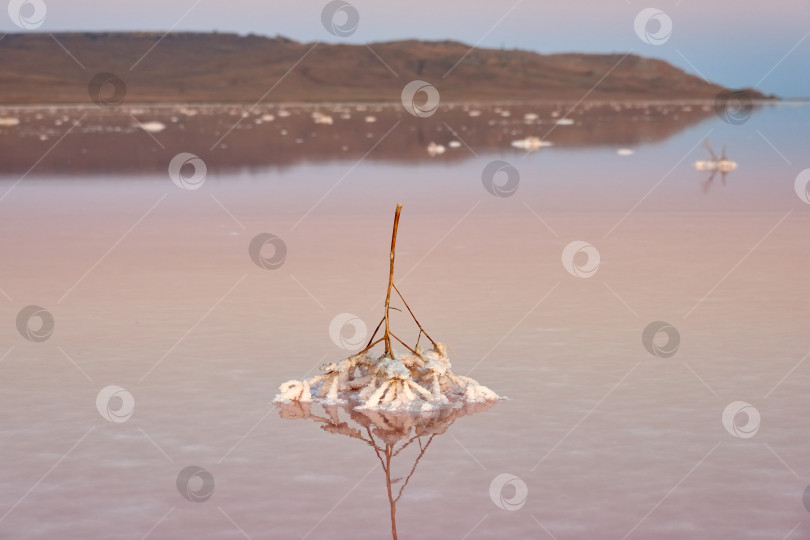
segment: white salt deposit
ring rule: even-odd
[[[432,157],[443,154],[446,150],[445,146],[438,144],[432,141],[427,148],[428,154]]]
[[[20,121],[19,118],[13,117],[0,117],[0,127],[10,127],[19,125]]]
[[[418,346],[415,354],[411,353],[404,356],[395,351],[390,355],[384,354],[375,360],[366,352],[348,358],[336,363],[326,363],[321,368],[323,373],[307,380],[289,380],[280,385],[278,395],[274,398],[275,403],[309,402],[315,399],[327,404],[354,403],[357,410],[429,411],[451,403],[482,403],[501,399],[496,393],[471,378],[453,374],[445,346],[437,342],[432,350],[425,352]]]
[[[511,142],[512,147],[529,151],[534,151],[538,150],[543,147],[548,147],[553,146],[553,143],[541,140],[540,138],[532,136],[517,140]]]
[[[315,123],[321,125],[333,125],[333,117],[329,115],[324,114],[318,111],[312,112],[312,118]]]
[[[157,133],[163,131],[167,126],[161,122],[157,121],[149,121],[151,122],[140,123],[139,126],[142,129],[150,133]]]

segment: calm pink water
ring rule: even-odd
[[[801,497],[810,480],[810,376],[807,292],[810,209],[794,192],[795,176],[810,166],[803,145],[810,125],[808,109],[782,107],[761,111],[741,127],[710,121],[623,158],[610,147],[563,151],[544,149],[525,158],[511,151],[447,164],[441,160],[416,166],[345,162],[210,175],[198,191],[182,191],[164,177],[41,178],[35,172],[13,188],[18,176],[0,182],[0,245],[0,381],[0,459],[0,538],[387,538],[392,534],[385,473],[372,447],[356,439],[326,432],[310,420],[283,420],[269,402],[283,380],[314,374],[319,363],[348,355],[330,339],[329,324],[339,313],[353,313],[372,329],[381,314],[394,204],[404,203],[397,253],[397,283],[429,333],[450,346],[456,373],[470,374],[509,399],[484,412],[458,419],[430,442],[396,505],[398,538],[800,538],[810,536],[810,517]],[[709,129],[716,147],[725,142],[740,168],[704,190],[693,162],[706,156],[698,144]],[[520,170],[520,186],[512,197],[495,198],[482,187],[481,169],[493,159],[506,159]],[[278,235],[287,246],[287,258],[276,270],[261,270],[247,255],[251,239],[264,231]],[[53,334],[41,343],[24,339],[15,326],[19,311],[33,303],[53,314]],[[568,274],[560,257],[571,241],[589,242],[601,257],[595,273],[587,279]],[[678,349],[668,358],[653,356],[642,343],[642,332],[653,321],[667,321],[679,334]],[[122,387],[134,399],[131,417],[108,422],[96,407],[97,394],[110,384]],[[199,475],[189,485],[211,498],[191,503],[177,491],[178,474],[193,464],[214,478],[213,492]],[[395,493],[413,468],[424,436],[392,459],[390,475]],[[738,400],[759,412],[758,428],[741,412],[724,428],[723,412]],[[490,494],[492,480],[506,472],[518,480],[495,491],[518,508],[501,509]]]

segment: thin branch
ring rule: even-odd
[[[405,300],[402,294],[396,286],[396,285],[392,283],[393,287],[403,302],[405,306],[422,333],[426,336],[435,347],[436,343],[427,333],[416,318],[411,309]]]
[[[421,358],[421,356],[413,349],[398,337],[392,332],[389,332],[389,335],[393,337],[409,350],[411,352],[415,355]]]
[[[401,496],[411,477],[414,473],[422,457],[426,451],[436,434],[432,434],[429,439],[415,461],[413,466],[410,472],[405,481],[401,487],[397,496],[394,500],[394,502],[397,502]]]
[[[375,329],[366,347],[367,350],[369,348],[381,326],[385,320],[385,316],[381,318],[380,322]]]
[[[357,356],[366,352],[373,348],[375,345],[385,340],[385,336],[376,341],[368,345],[368,346],[354,356]]]

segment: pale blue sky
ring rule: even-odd
[[[767,3],[738,0],[695,1],[579,0],[555,3],[532,0],[476,3],[458,0],[349,0],[361,17],[356,33],[343,39],[329,34],[320,23],[325,0],[228,0],[43,0],[47,6],[46,19],[38,31],[137,30],[217,31],[271,35],[281,34],[297,40],[359,43],[408,38],[457,40],[486,47],[522,48],[545,53],[567,51],[633,53],[663,58],[686,70],[731,87],[751,86],[785,97],[810,96],[810,2],[806,0],[771,0]],[[635,15],[648,6],[658,8],[672,19],[672,36],[662,45],[645,44],[634,32]],[[20,31],[6,15],[0,24],[1,32]]]

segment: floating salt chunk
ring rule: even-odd
[[[451,148],[459,148],[462,146],[461,142],[455,140],[448,142],[448,146]]]
[[[279,110],[277,114],[279,117],[284,118],[289,117],[291,113],[289,111],[285,110],[281,109],[283,110]]]
[[[262,114],[261,120],[264,122],[271,122],[275,120],[275,116],[271,114],[264,114],[263,116]]]
[[[738,167],[737,163],[726,158],[720,158],[722,159],[710,160],[701,160],[695,162],[695,169],[701,171],[710,171],[729,172],[734,170]]]
[[[629,156],[634,154],[634,150],[629,148],[621,148],[617,150],[617,155],[622,156]]]
[[[149,121],[151,122],[140,123],[139,126],[142,129],[150,133],[157,133],[163,131],[167,126],[161,122],[155,121]]]
[[[471,117],[477,117],[481,116],[482,112],[483,111],[477,110],[472,110],[467,114]]]
[[[286,136],[288,133],[288,131],[284,129],[283,129],[279,131],[282,136]]]
[[[507,118],[511,116],[511,112],[507,110],[504,110],[499,113],[501,117]]]
[[[535,121],[539,119],[539,115],[535,113],[526,113],[523,115],[523,119],[525,123],[530,123]]]
[[[432,141],[427,148],[428,154],[432,157],[443,154],[446,150],[445,146],[438,144]]]
[[[569,118],[559,118],[555,123],[560,126],[569,126],[574,124],[574,120]]]
[[[333,117],[316,111],[312,113],[313,120],[316,124],[323,125],[333,125]]]
[[[11,127],[19,125],[20,121],[19,118],[13,117],[0,117],[0,127]]]
[[[517,140],[511,142],[512,147],[529,151],[534,151],[538,150],[543,147],[548,147],[553,146],[553,143],[546,141],[544,141],[537,137],[532,136]]]
[[[369,115],[367,116],[365,116],[364,121],[367,123],[373,123],[377,121],[377,119],[375,116]]]
[[[550,115],[552,118],[556,118],[560,116],[560,112],[555,110],[550,113]]]
[[[39,136],[39,140],[41,141],[45,141],[49,139],[48,135],[44,134],[40,134]]]
[[[351,114],[347,112],[345,112],[340,115],[341,120],[342,119],[347,120],[351,118]]]
[[[170,117],[170,122],[175,123],[176,123],[180,120],[179,119],[177,116],[174,116]]]

